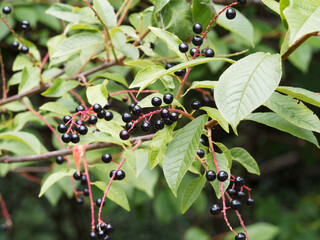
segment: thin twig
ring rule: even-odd
[[[133,2],[133,0],[130,0],[121,16],[120,19],[119,19],[117,24],[116,27],[119,27],[124,19],[130,7]]]
[[[1,49],[0,50],[0,61],[1,69],[2,83],[3,95],[3,99],[6,99],[7,97],[6,79],[5,74],[5,70],[2,56]]]

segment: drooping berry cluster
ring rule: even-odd
[[[110,240],[110,236],[115,230],[115,229],[112,224],[107,224],[101,223],[96,225],[94,231],[91,232],[89,236],[91,240],[103,239],[104,240]]]

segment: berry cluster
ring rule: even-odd
[[[91,240],[103,239],[104,240],[110,240],[110,236],[115,230],[115,229],[111,224],[107,224],[101,223],[96,225],[94,231],[91,232],[89,236]]]

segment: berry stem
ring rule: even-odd
[[[3,60],[1,50],[0,51],[0,63],[1,69],[2,83],[3,95],[3,99],[6,99],[7,97],[7,90],[6,85],[5,70]]]
[[[3,197],[0,191],[0,205],[2,214],[5,219],[5,223],[7,227],[11,228],[12,226],[12,221],[10,215],[8,211]]]
[[[69,92],[73,95],[80,101],[81,105],[85,107],[86,108],[87,108],[86,104],[82,97],[77,93],[73,90],[69,90]]]
[[[42,61],[40,67],[39,65],[40,71],[41,73],[42,71],[42,70],[45,64],[49,58],[49,52],[47,52]]]
[[[117,95],[125,93],[137,93],[140,91],[138,90],[124,90],[116,92],[110,94],[111,97],[115,95]],[[157,93],[160,91],[154,90],[142,90],[141,93]]]

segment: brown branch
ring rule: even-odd
[[[6,85],[5,70],[2,56],[1,49],[0,52],[0,61],[1,71],[2,81],[3,95],[3,99],[6,99],[7,97],[7,89]]]
[[[127,5],[120,18],[118,21],[117,25],[115,26],[118,27],[119,27],[124,19],[130,7],[133,2],[133,0],[130,0]]]
[[[39,161],[48,160],[52,158],[54,158],[58,156],[69,155],[73,153],[73,149],[71,147],[70,149],[66,149],[58,150],[46,153],[33,155],[23,156],[14,157],[6,156],[0,158],[0,163],[9,163],[20,162]],[[104,148],[115,146],[117,145],[112,143],[106,142],[101,142],[99,143],[95,143],[88,145],[86,149],[87,151]],[[143,141],[147,141],[152,139],[154,135],[155,134],[151,134],[147,135],[138,137],[134,137],[130,139],[130,142],[133,143],[140,140]]]

